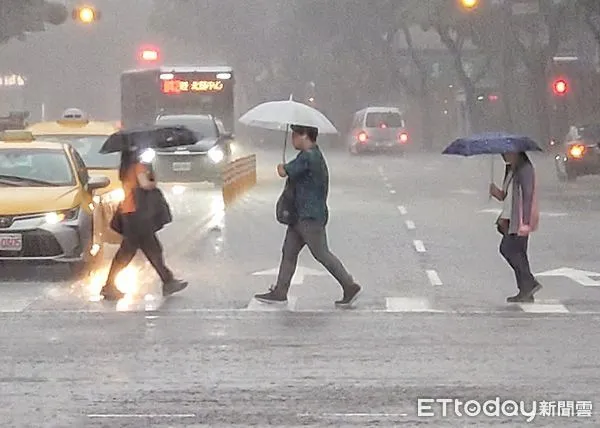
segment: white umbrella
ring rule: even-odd
[[[242,124],[265,129],[286,131],[290,125],[299,125],[303,126],[314,127],[318,129],[319,134],[338,134],[338,131],[325,115],[313,108],[305,104],[296,102],[291,99],[284,101],[274,101],[261,104],[251,109],[242,116],[239,120]]]

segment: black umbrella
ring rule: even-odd
[[[122,130],[111,135],[105,142],[100,150],[100,154],[105,154],[124,151],[132,151],[150,148],[164,148],[191,145],[195,144],[198,139],[195,133],[189,129],[183,126],[145,126]]]

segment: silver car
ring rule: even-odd
[[[409,138],[402,112],[398,108],[386,107],[369,107],[355,113],[351,128],[346,138],[346,144],[351,154],[356,155],[367,152],[389,152],[403,154],[407,143],[409,143]]]

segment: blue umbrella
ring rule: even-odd
[[[533,140],[528,137],[501,133],[487,133],[464,138],[460,138],[451,143],[441,154],[468,156],[489,154],[500,154],[512,152],[543,151]]]

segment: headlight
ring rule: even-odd
[[[122,188],[118,188],[118,189],[113,190],[101,196],[101,201],[105,203],[117,203],[122,202],[125,198],[125,194],[123,189]]]
[[[156,155],[156,152],[152,149],[150,148],[143,151],[140,156],[140,161],[143,163],[151,164],[154,160]]]
[[[223,150],[219,147],[212,147],[208,152],[208,156],[210,160],[214,163],[218,163],[222,161],[224,158],[224,154]]]
[[[75,207],[75,208],[68,210],[47,213],[45,216],[46,223],[51,224],[57,224],[64,221],[67,221],[76,219],[79,212],[79,207]]]

